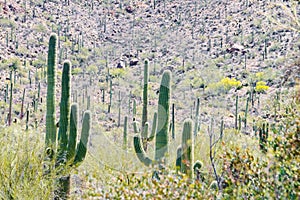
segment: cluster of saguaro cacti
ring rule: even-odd
[[[86,111],[84,114],[80,142],[76,145],[77,142],[78,108],[77,104],[73,104],[70,111],[71,71],[71,64],[69,61],[65,61],[63,66],[62,81],[62,89],[60,107],[60,113],[58,137],[57,136],[57,131],[55,119],[56,113],[55,91],[56,79],[56,62],[57,40],[57,34],[52,34],[49,41],[48,61],[47,80],[48,85],[47,90],[47,102],[46,125],[46,138],[45,140],[48,159],[55,161],[55,167],[59,167],[68,165],[71,166],[77,165],[84,160],[87,150],[87,146],[91,123],[90,111]],[[56,191],[58,198],[62,199],[66,199],[70,190],[70,176],[60,177],[58,182],[58,187]],[[58,145],[57,142],[57,137],[58,139]]]
[[[159,92],[158,108],[157,117],[157,129],[155,133],[155,159],[153,160],[149,158],[146,154],[142,145],[140,135],[134,135],[134,148],[136,152],[137,156],[141,162],[148,166],[152,164],[162,164],[166,163],[166,157],[165,157],[168,152],[169,136],[169,126],[170,94],[170,90],[171,72],[168,70],[163,72],[163,74]],[[150,137],[154,138],[152,132]]]
[[[195,173],[198,181],[201,179],[201,175],[200,170],[202,166],[202,163],[197,160],[194,164],[194,138],[195,136],[192,129],[192,120],[190,119],[185,119],[182,134],[182,144],[178,147],[177,152],[176,165],[176,169],[182,171],[180,172],[186,174],[191,178],[193,178]]]
[[[267,144],[269,124],[267,124],[263,123],[262,127],[259,128],[259,145],[262,152],[266,152],[267,151],[266,144]]]
[[[143,104],[142,117],[141,136],[143,147],[144,150],[147,151],[148,142],[153,140],[154,136],[155,136],[157,121],[157,114],[155,111],[153,118],[152,126],[152,130],[150,135],[148,135],[148,130],[149,126],[148,119],[148,87],[149,77],[148,60],[145,60],[144,67],[144,78],[143,97]],[[134,98],[133,105],[133,115],[135,119],[136,113],[136,101]],[[136,121],[134,121],[135,133],[137,133],[139,132]]]

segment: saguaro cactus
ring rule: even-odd
[[[149,79],[148,64],[148,60],[145,60],[144,67],[144,79],[143,96],[143,102],[142,119],[142,137],[143,147],[145,150],[146,152],[147,148],[147,139],[148,135],[143,131],[149,131],[145,129],[145,125],[147,121],[147,117],[148,113],[147,111],[148,107],[148,83]]]
[[[262,152],[266,153],[267,152],[266,143],[267,145],[268,134],[269,124],[266,124],[264,122],[261,128],[259,128],[259,145]]]
[[[155,161],[151,160],[146,154],[142,146],[140,136],[138,135],[134,136],[134,147],[137,155],[140,161],[144,163],[147,166],[152,165],[150,164],[157,163],[162,164],[168,151],[169,135],[168,131],[169,125],[169,117],[170,95],[170,90],[171,72],[168,70],[163,73],[163,75],[159,92],[158,108],[157,117],[158,118],[157,123],[156,141],[155,144],[156,145],[155,150]]]
[[[49,42],[47,80],[48,80],[47,95],[46,134],[45,142],[48,155],[48,158],[52,159],[55,158],[55,167],[66,166],[66,165],[73,166],[77,165],[84,160],[87,150],[87,145],[90,132],[91,120],[90,110],[85,112],[83,118],[82,130],[79,143],[77,144],[78,108],[77,104],[73,104],[70,111],[71,71],[71,64],[68,60],[64,62],[62,77],[62,90],[60,106],[60,116],[58,136],[58,147],[56,147],[57,139],[57,133],[55,123],[55,89],[56,81],[55,77],[56,65],[56,61],[57,35],[52,34]],[[55,193],[57,199],[67,199],[70,189],[70,175],[63,176],[58,172],[58,183]]]
[[[164,72],[161,83],[160,87],[158,105],[158,120],[156,138],[155,156],[155,160],[160,161],[165,155],[168,151],[168,143],[169,139],[168,132],[169,125],[170,97],[170,89],[171,73],[169,70]]]
[[[181,172],[187,174],[191,179],[193,176],[193,172],[194,154],[194,138],[192,132],[192,121],[191,119],[187,119],[184,121],[184,125],[182,135],[182,145]]]
[[[70,106],[71,86],[71,81],[70,79],[71,75],[71,71],[70,67],[71,65],[69,61],[65,61],[63,66],[62,81],[62,90],[61,94],[60,111],[59,132],[58,131],[59,148],[59,152],[60,156],[66,155],[66,153],[68,142],[68,138],[67,131],[69,127]]]
[[[56,65],[57,39],[57,35],[53,33],[50,37],[49,43],[48,56],[47,81],[48,85],[47,90],[47,101],[46,105],[47,109],[46,116],[46,147],[51,147],[52,145],[52,148],[56,147],[56,139],[55,112],[55,91],[56,71]]]

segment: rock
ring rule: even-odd
[[[139,60],[137,58],[133,58],[132,61],[131,59],[129,64],[130,66],[134,66],[138,64]]]
[[[124,69],[126,66],[124,61],[120,61],[117,65],[117,69],[118,68]]]
[[[127,6],[125,9],[125,11],[129,13],[133,13],[134,12],[134,8],[131,6]]]

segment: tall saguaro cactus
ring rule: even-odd
[[[157,126],[155,154],[155,160],[160,161],[165,155],[168,151],[168,144],[169,138],[168,133],[169,127],[170,97],[171,88],[170,85],[171,77],[171,73],[169,70],[164,72],[162,77],[159,94],[158,107],[158,121]]]
[[[61,94],[60,111],[59,132],[58,131],[59,149],[59,154],[64,154],[67,149],[68,142],[68,138],[67,131],[69,127],[70,104],[71,88],[71,79],[70,81],[71,75],[71,71],[70,66],[71,68],[71,64],[69,61],[65,61],[63,66],[62,81],[62,90]]]
[[[56,64],[57,60],[56,56],[57,48],[57,34],[53,34],[50,36],[48,53],[47,76],[47,81],[48,85],[47,90],[47,102],[46,123],[46,147],[56,147],[56,136],[55,115],[55,91],[56,71]]]
[[[155,145],[156,145],[155,150],[155,161],[149,158],[146,154],[142,146],[140,136],[138,135],[134,136],[134,146],[137,156],[141,162],[142,162],[147,166],[152,165],[150,164],[157,163],[162,164],[165,157],[168,151],[169,135],[169,118],[170,96],[171,90],[170,92],[171,72],[168,70],[163,73],[163,75],[159,92],[158,108],[157,117],[157,125],[155,139],[156,140]]]

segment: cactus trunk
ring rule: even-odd
[[[161,82],[159,95],[158,106],[158,120],[156,138],[155,156],[155,160],[159,162],[160,162],[164,161],[162,160],[168,152],[168,148],[169,136],[168,138],[169,119],[170,93],[171,89],[170,85],[171,77],[171,72],[168,70],[163,73],[162,81]]]
[[[49,41],[48,59],[47,78],[47,85],[48,83],[47,92],[47,102],[46,123],[46,137],[45,141],[46,143],[46,147],[50,147],[55,148],[56,144],[56,136],[55,115],[55,90],[56,70],[56,62],[57,42],[57,36],[56,34],[52,34]]]

